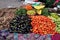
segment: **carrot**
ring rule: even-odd
[[[32,10],[33,9],[31,5],[29,4],[27,4],[24,8],[27,10]]]

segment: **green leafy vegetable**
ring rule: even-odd
[[[16,15],[26,15],[27,10],[23,8],[21,8],[16,11]]]
[[[42,8],[42,15],[46,16],[50,15],[50,11],[49,13],[48,8],[44,8],[43,10]]]

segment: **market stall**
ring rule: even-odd
[[[46,3],[39,1],[41,2],[29,2],[31,1],[28,2],[26,1],[22,3],[24,4],[19,6],[21,7],[15,7],[17,8],[13,7],[15,8],[8,7],[10,8],[4,8],[0,9],[0,39],[3,40],[60,40],[60,2],[57,3],[57,5],[52,7],[53,3],[51,3],[52,1]],[[50,6],[50,3],[52,4]]]

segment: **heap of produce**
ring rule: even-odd
[[[28,4],[23,7],[27,10],[32,10],[33,9],[31,4]]]
[[[42,13],[41,14],[45,16],[49,16],[50,14],[50,13],[48,9],[49,8],[44,8],[43,10],[42,8]]]
[[[24,7],[27,11],[27,15],[36,15],[36,14],[40,15],[42,13],[42,9],[46,6],[45,5],[41,4],[38,5],[38,4],[30,6],[32,5],[28,4]],[[28,11],[28,9],[29,9],[29,10]]]
[[[20,8],[18,9],[17,9],[15,14],[18,15],[26,15],[27,11],[25,8]]]
[[[31,31],[31,27],[32,28],[30,23],[31,21],[29,17],[25,15],[24,16],[20,15],[21,16],[16,16],[10,23],[10,32],[18,32],[23,34],[28,33],[32,32]]]
[[[51,18],[53,22],[54,21],[56,25],[56,30],[59,34],[60,32],[60,17],[56,14],[58,13],[51,13],[50,17],[49,15],[50,20]]]
[[[35,10],[30,10],[26,12],[28,13],[26,14],[31,15],[35,15],[36,14]]]
[[[4,8],[0,10],[0,30],[8,29],[9,27],[9,22],[14,18],[15,14],[14,13],[16,9],[17,8],[9,8],[11,9],[7,8]]]
[[[31,21],[32,28],[32,32],[35,33],[43,35],[48,34],[54,35],[56,33],[55,28],[56,30],[56,24],[49,18],[45,16],[39,15],[41,16],[31,16],[32,23]]]

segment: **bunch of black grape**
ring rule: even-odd
[[[31,21],[31,20],[28,16],[24,15],[19,15],[21,16],[16,16],[10,23],[10,32],[17,32],[23,34],[30,33],[32,28],[30,23]]]

